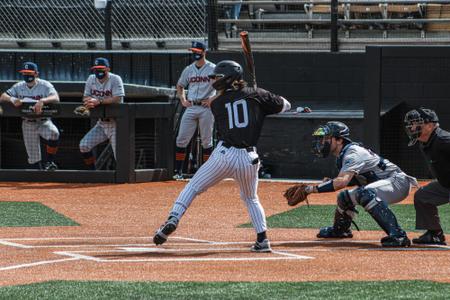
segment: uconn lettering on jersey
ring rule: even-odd
[[[91,89],[91,94],[92,96],[105,97],[112,96],[112,92],[111,90],[103,91],[98,90],[94,89]]]
[[[197,76],[189,78],[189,83],[205,82],[209,82],[211,80],[206,76]]]
[[[30,98],[38,101],[42,98],[44,98],[44,96],[40,95],[35,95],[33,96],[24,96],[24,98]]]

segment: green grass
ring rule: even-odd
[[[450,284],[439,283],[427,281],[354,282],[301,282],[297,283],[275,282],[263,283],[241,282],[207,282],[201,283],[183,282],[93,282],[59,281],[41,283],[19,286],[0,287],[0,299],[197,299],[328,299],[446,299],[450,293]]]
[[[38,202],[16,202],[0,201],[0,227],[27,227],[50,226],[78,226],[79,224],[72,220],[62,215],[50,208]]]
[[[312,205],[308,207],[304,205],[288,211],[268,217],[267,221],[269,228],[318,228],[332,225],[334,216],[335,205]],[[407,231],[415,231],[415,210],[413,205],[404,205],[400,204],[390,206],[403,229]],[[362,207],[358,207],[359,214],[357,216],[355,220],[361,230],[382,230],[372,218]],[[450,215],[450,205],[443,205],[439,207],[439,213],[441,217],[441,222],[445,232],[450,232],[450,218],[446,217]],[[241,227],[251,227],[251,224],[245,224]]]

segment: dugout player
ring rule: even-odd
[[[117,103],[123,103],[123,98],[125,95],[123,82],[120,76],[110,72],[110,65],[108,59],[100,57],[95,59],[94,65],[91,69],[93,73],[88,78],[85,85],[83,100],[84,106],[90,109],[102,105],[107,105]],[[103,142],[109,140],[111,144],[115,159],[116,157],[116,122],[114,118],[100,118],[94,127],[84,136],[80,142],[79,147],[86,165],[90,169],[95,170],[95,158],[92,151],[94,147]]]
[[[200,133],[203,152],[203,163],[207,160],[211,154],[213,145],[212,136],[214,123],[214,119],[209,106],[209,101],[215,94],[215,90],[211,84],[211,79],[207,76],[214,71],[215,64],[206,59],[206,45],[197,41],[193,41],[191,49],[194,62],[184,69],[177,83],[177,94],[180,100],[181,105],[186,108],[182,117],[178,134],[176,140],[176,146],[175,179],[181,179],[182,175],[183,163],[186,156],[186,148],[193,136],[198,126]],[[187,89],[187,97],[184,90]]]
[[[414,204],[416,212],[416,229],[422,229],[427,230],[421,237],[412,239],[414,244],[429,244],[446,245],[444,233],[441,226],[437,206],[448,204],[450,200],[450,133],[440,128],[438,116],[433,110],[424,108],[419,108],[410,111],[406,114],[404,119],[406,132],[410,140],[408,146],[413,146],[418,140],[420,149],[433,176],[437,180],[434,180],[427,185],[419,189],[414,196]]]
[[[380,240],[383,247],[407,247],[411,244],[406,234],[399,225],[395,216],[387,205],[399,202],[406,198],[410,191],[411,185],[417,185],[416,179],[404,173],[399,167],[358,143],[353,142],[349,137],[350,133],[349,129],[344,123],[336,121],[330,121],[316,129],[313,134],[313,152],[320,157],[326,157],[331,154],[337,157],[336,163],[340,173],[336,178],[325,181],[318,185],[308,185],[306,192],[311,193],[322,193],[338,191],[348,186],[359,186],[353,189],[340,191],[337,197],[337,206],[333,226],[321,228],[316,237],[321,238],[349,238],[353,237],[350,227],[356,212],[356,204],[361,205],[388,235]]]
[[[255,147],[259,138],[264,119],[267,115],[280,113],[290,109],[290,104],[286,99],[260,88],[247,87],[243,79],[243,69],[237,62],[226,60],[218,63],[210,77],[213,78],[213,86],[218,92],[217,98],[212,99],[210,106],[215,119],[219,141],[209,160],[203,164],[177,198],[169,214],[168,220],[156,231],[153,240],[156,245],[163,244],[171,233],[175,231],[180,220],[196,196],[226,178],[232,178],[240,185],[240,195],[246,206],[257,235],[257,240],[250,250],[257,252],[271,252],[270,244],[266,234],[267,227],[264,210],[257,195],[259,158]],[[212,199],[217,202],[221,199]]]
[[[58,149],[59,131],[49,117],[39,117],[35,118],[23,117],[22,124],[22,129],[24,142],[28,156],[28,162],[33,168],[38,169],[53,170],[57,169],[54,159]],[[25,104],[34,104],[32,107],[36,115],[42,114],[43,106],[50,103],[55,103],[59,102],[59,95],[51,83],[45,80],[38,78],[39,73],[37,64],[33,62],[25,62],[19,72],[23,75],[23,80],[15,84],[9,89],[1,95],[1,101],[11,102],[16,107],[20,107]],[[41,152],[40,138],[42,138],[46,146],[46,162],[43,163]]]

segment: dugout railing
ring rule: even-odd
[[[53,171],[34,170],[22,168],[14,169],[0,169],[0,181],[56,182],[81,182],[104,183],[124,183],[168,180],[173,174],[173,120],[175,112],[175,103],[170,102],[134,103],[128,103],[104,106],[100,106],[92,110],[89,117],[84,117],[74,114],[74,110],[80,103],[73,103],[63,102],[54,106],[57,112],[52,113],[52,119],[90,118],[94,121],[99,118],[114,118],[117,123],[116,170],[75,170],[61,169]],[[136,141],[135,137],[136,125],[138,120],[148,120],[148,129],[154,138],[148,142],[154,145],[152,169],[136,169]],[[3,113],[0,118],[24,118],[23,112],[9,103],[1,103]],[[81,160],[80,156],[74,155],[73,160]],[[0,132],[9,129],[0,127]],[[0,144],[0,150],[4,146]]]

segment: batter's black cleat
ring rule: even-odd
[[[176,218],[171,218],[165,222],[155,233],[154,238],[153,236],[153,241],[156,245],[160,245],[166,242],[168,238],[168,236],[174,232],[176,230],[178,222]]]
[[[404,236],[394,236],[391,235],[384,237],[381,239],[381,243],[382,247],[408,247],[411,245],[411,241],[410,240],[406,235]]]
[[[317,238],[352,238],[353,236],[352,232],[350,229],[344,230],[336,230],[335,227],[331,226],[327,227],[322,227],[317,235]]]
[[[269,240],[267,239],[266,239],[261,242],[256,241],[252,246],[251,249],[252,252],[267,253],[272,251]]]
[[[446,245],[445,238],[445,237],[442,231],[437,232],[429,230],[419,237],[412,240],[413,244],[424,245]]]

